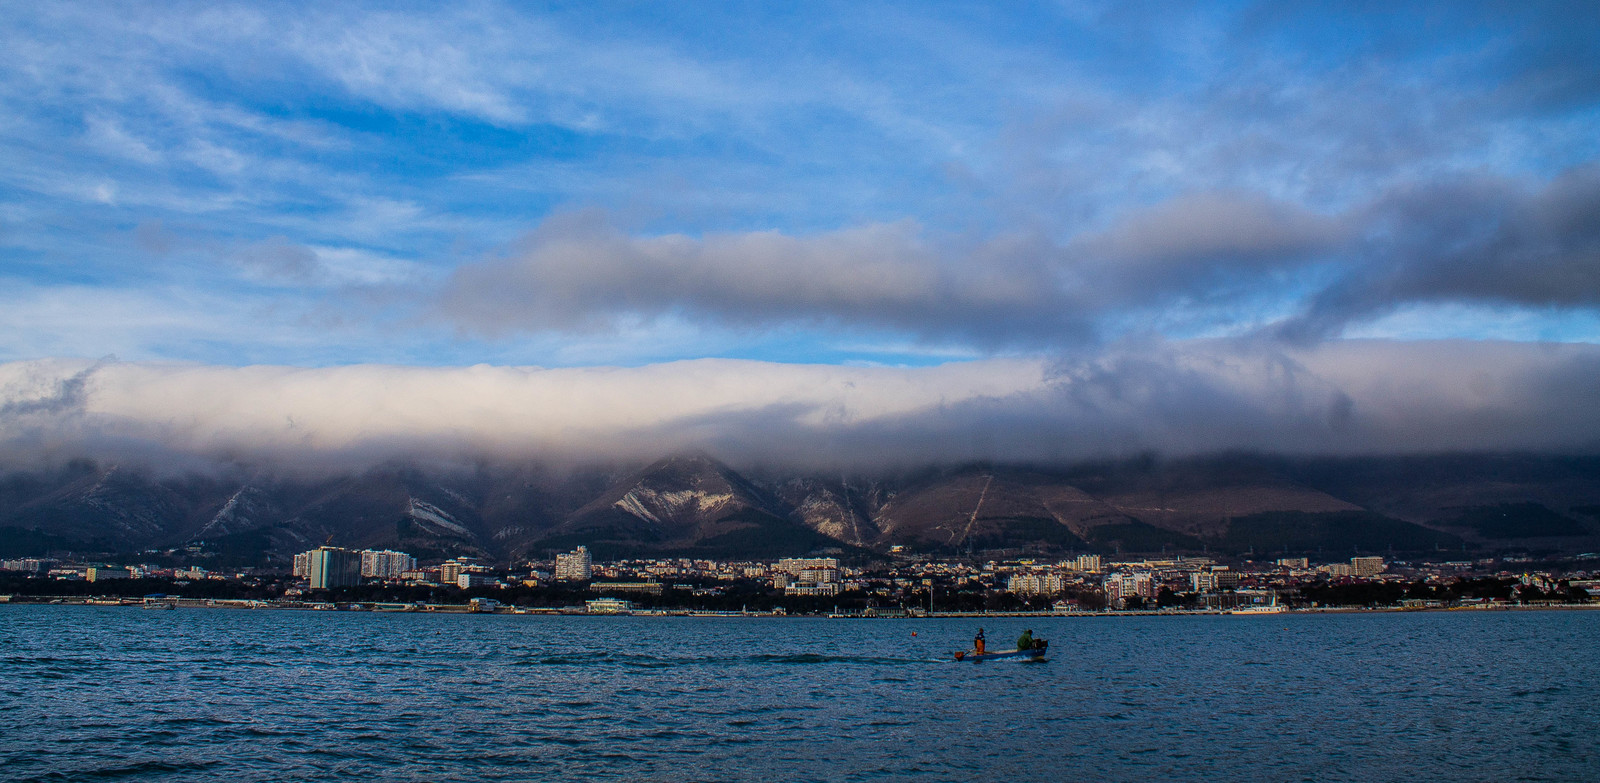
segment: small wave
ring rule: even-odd
[[[32,778],[24,779],[30,783],[34,781],[71,781],[121,778],[163,773],[176,773],[204,771],[216,765],[212,762],[171,762],[151,760],[137,763],[110,767],[100,767],[77,770],[55,771]]]

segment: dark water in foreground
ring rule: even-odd
[[[972,620],[890,621],[426,615],[225,610],[144,611],[111,607],[0,606],[0,779],[11,780],[663,780],[1415,780],[1600,780],[1600,611],[1220,617],[1076,618],[985,621],[991,640],[1010,639],[1026,626],[1053,642],[1048,663],[955,664],[945,659],[972,635]]]

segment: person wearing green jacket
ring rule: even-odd
[[[1022,651],[1031,649],[1033,645],[1033,638],[1031,628],[1024,631],[1017,641],[1017,650]]]

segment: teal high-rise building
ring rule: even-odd
[[[336,547],[320,547],[309,552],[309,580],[311,589],[326,589],[358,585],[361,573],[362,558],[360,552]]]

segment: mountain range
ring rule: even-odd
[[[127,554],[183,549],[234,563],[282,563],[294,553],[322,544],[405,550],[425,560],[464,555],[508,562],[543,558],[584,543],[600,557],[687,556],[742,560],[835,551],[848,558],[872,558],[892,551],[941,555],[1196,552],[1233,554],[1462,553],[1509,551],[1592,551],[1600,548],[1600,456],[1466,455],[1308,459],[1242,454],[1171,460],[1153,457],[1062,466],[973,464],[864,475],[791,474],[767,469],[741,473],[706,454],[678,454],[647,465],[562,468],[528,462],[481,462],[465,466],[389,465],[345,473],[230,468],[170,475],[146,466],[80,460],[47,469],[19,470],[0,476],[0,555]]]

